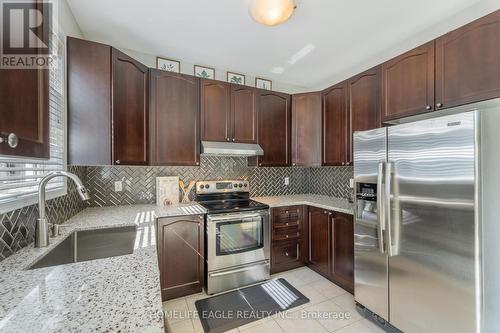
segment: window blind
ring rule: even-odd
[[[32,204],[36,202],[38,186],[39,181],[49,172],[65,169],[65,73],[64,44],[54,33],[51,38],[52,52],[55,56],[49,71],[49,117],[50,139],[50,159],[43,161],[0,156],[0,213]],[[66,194],[66,180],[58,177],[50,181],[47,186],[48,198]]]

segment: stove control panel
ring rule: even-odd
[[[245,180],[224,180],[220,181],[200,181],[196,182],[196,193],[199,194],[222,193],[245,192],[249,192],[250,188],[249,186],[249,182]]]

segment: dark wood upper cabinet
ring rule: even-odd
[[[156,226],[158,261],[160,273],[161,294],[163,301],[184,296],[202,291],[204,280],[204,215],[194,215],[192,216],[187,216],[168,218],[161,218],[156,220]]]
[[[308,222],[309,226],[308,231],[309,255],[308,262],[322,274],[329,275],[330,271],[331,249],[330,214],[332,213],[321,209],[313,207],[309,207],[309,218]]]
[[[148,129],[149,125],[148,120],[148,68],[132,58],[114,48],[112,51],[112,105],[113,135],[113,158],[114,164],[135,165],[148,165]]]
[[[435,65],[434,48],[434,40],[403,54],[383,64],[382,65],[382,120],[386,121],[427,112],[434,110],[434,69]]]
[[[355,131],[364,131],[381,127],[380,116],[380,90],[381,76],[380,67],[376,67],[354,77],[348,80],[349,112],[349,123],[347,139],[346,164],[352,164],[352,136]]]
[[[0,69],[0,142],[0,155],[7,155],[47,159],[50,157],[49,126],[49,96],[48,69]],[[11,139],[17,139],[17,147],[13,140],[9,145],[9,134]]]
[[[151,129],[150,133],[151,139],[151,165],[198,166],[200,162],[200,149],[199,120],[200,114],[199,79],[192,76],[150,69],[150,103]]]
[[[231,113],[232,141],[242,143],[257,143],[257,90],[254,88],[235,84],[231,84]]]
[[[298,94],[292,96],[292,166],[321,166],[321,125],[322,121],[321,112],[321,92]]]
[[[0,155],[7,155],[45,159],[50,158],[49,99],[49,69],[0,69]],[[43,9],[36,1],[24,1],[32,4],[32,8]],[[42,26],[36,29],[41,30]]]
[[[231,141],[231,104],[230,100],[231,94],[231,84],[213,80],[201,79],[201,135],[203,141],[216,141],[220,142],[225,141]]]
[[[353,216],[336,212],[331,215],[331,223],[332,255],[331,273],[335,282],[353,294],[354,288],[354,231]]]
[[[277,167],[290,165],[291,102],[291,97],[287,94],[263,90],[258,90],[258,105],[258,142],[264,151],[264,156],[249,158],[249,164],[252,165]]]
[[[67,70],[68,98],[68,163],[76,165],[144,165],[148,164],[148,130],[149,126],[148,115],[148,71],[146,67],[123,53],[106,45],[89,41],[68,37],[67,42],[68,61]]]
[[[67,37],[67,74],[68,96],[68,164],[79,165],[112,165],[111,120],[111,46],[75,38]]]
[[[436,42],[436,108],[446,108],[493,98],[500,97],[500,10],[495,12],[438,38]]]
[[[323,143],[322,164],[326,166],[334,166],[345,165],[347,160],[348,114],[348,87],[347,82],[343,82],[327,89],[322,92],[322,115],[323,129],[322,127]]]

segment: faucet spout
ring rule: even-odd
[[[49,181],[54,178],[59,177],[65,177],[71,179],[75,183],[77,187],[77,191],[80,195],[81,199],[85,201],[90,199],[88,192],[79,177],[72,173],[64,171],[55,171],[45,176],[40,182],[38,191],[38,195],[39,217],[37,220],[35,231],[35,247],[38,248],[45,247],[49,245],[49,224],[46,218],[45,204],[46,200],[46,186]]]

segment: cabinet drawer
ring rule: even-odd
[[[300,220],[301,216],[301,207],[299,206],[291,206],[289,207],[284,207],[274,208],[273,212],[273,216],[274,222],[279,223],[286,221],[293,220],[298,221],[296,220]]]
[[[276,229],[273,232],[273,241],[291,240],[300,238],[301,234],[299,228],[297,227],[292,227],[288,228],[284,228]]]
[[[291,262],[299,261],[300,257],[299,248],[299,242],[287,242],[285,243],[277,244],[273,246],[273,265],[278,265],[285,264]]]
[[[281,229],[293,227],[298,228],[300,227],[300,220],[284,220],[286,221],[281,221],[274,223],[273,221],[273,230],[277,231]]]

